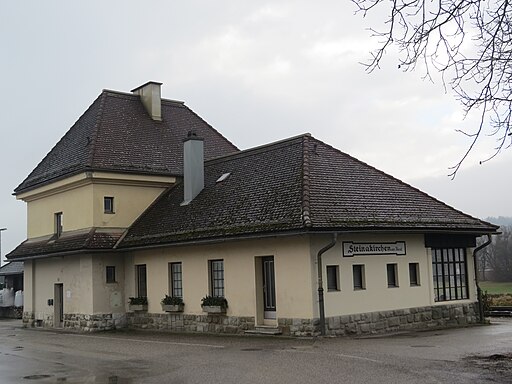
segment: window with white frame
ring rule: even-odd
[[[326,266],[327,280],[327,285],[328,291],[338,291],[340,290],[339,277],[339,266],[335,265],[328,265],[330,266]]]
[[[147,297],[147,273],[146,266],[147,265],[144,264],[140,265],[136,265],[136,271],[137,297]]]
[[[105,196],[104,199],[104,213],[111,214],[115,213],[114,212],[114,197]]]
[[[62,235],[63,229],[63,213],[61,212],[59,212],[54,214],[54,223],[55,233],[56,237],[60,237]]]
[[[175,297],[183,297],[182,276],[182,262],[174,262],[169,264],[169,292],[170,296]]]
[[[419,263],[409,263],[409,274],[410,286],[420,286],[419,273]]]
[[[365,283],[365,266],[363,265],[353,265],[353,284],[354,290],[363,290],[366,288]]]
[[[210,295],[217,297],[224,297],[224,262],[221,258],[220,260],[210,260],[209,263],[210,285]]]
[[[396,263],[392,263],[394,264],[388,264],[386,265],[387,273],[387,280],[388,288],[394,288],[399,286],[398,281],[398,267]]]

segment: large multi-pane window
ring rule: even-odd
[[[466,252],[464,248],[432,248],[433,276],[435,302],[446,301],[468,299],[467,264]]]
[[[147,282],[146,265],[144,264],[142,265],[136,265],[136,274],[137,292],[137,296],[140,297],[147,297]]]
[[[209,260],[210,284],[210,295],[218,297],[224,297],[224,265],[223,260]]]
[[[183,297],[182,278],[182,262],[176,262],[174,263],[170,263],[169,265],[170,287],[169,292],[172,297]]]

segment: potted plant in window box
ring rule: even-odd
[[[228,302],[224,297],[220,297],[207,295],[208,296],[203,297],[201,306],[203,311],[210,314],[222,314],[226,313],[226,310],[228,306]]]
[[[147,297],[129,297],[129,309],[132,311],[147,311],[148,307],[148,302]]]
[[[183,299],[180,297],[173,297],[168,295],[164,295],[166,296],[161,300],[162,310],[166,312],[183,312],[184,304]]]

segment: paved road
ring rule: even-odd
[[[185,335],[137,332],[124,332],[93,334],[79,334],[49,331],[21,329],[19,321],[0,320],[0,383],[106,383],[110,384],[135,383],[327,383],[394,383],[512,383],[512,320],[494,320],[494,325],[488,326],[359,339],[341,338],[303,339]]]

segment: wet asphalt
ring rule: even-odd
[[[453,383],[512,383],[512,319],[493,318],[492,325],[364,338],[310,338],[298,339],[275,337],[192,335],[151,332],[117,332],[86,334],[49,330],[22,328],[20,320],[0,320],[0,383],[104,383],[108,384],[135,383],[355,383]]]

